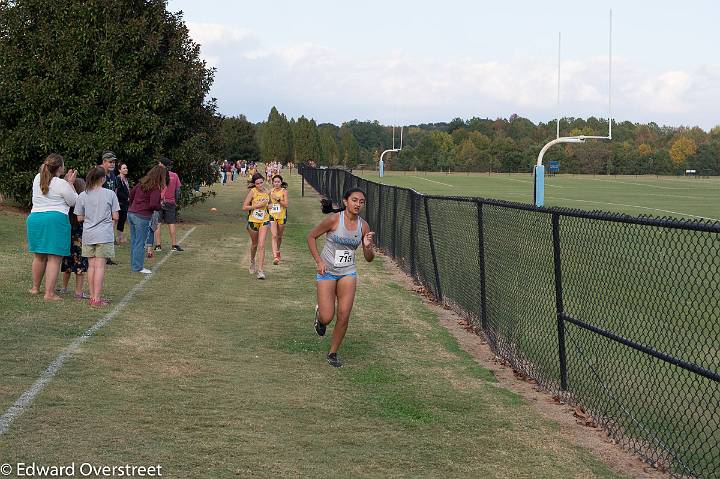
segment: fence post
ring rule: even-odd
[[[411,199],[410,216],[411,220],[410,227],[410,270],[411,276],[415,281],[417,277],[416,256],[416,247],[417,225],[418,218],[417,211],[417,204],[416,200],[417,194],[413,191],[411,194]]]
[[[428,205],[428,200],[427,196],[424,196],[425,213],[427,225],[430,246],[432,259],[433,261],[436,289],[438,297],[438,300],[441,304],[443,301],[443,296],[440,281],[439,271],[437,261],[433,235]]]
[[[396,241],[397,219],[397,205],[398,201],[397,196],[398,191],[397,188],[393,188],[393,212],[391,241],[392,243],[392,257],[395,258],[397,257],[396,246]]]
[[[383,222],[381,216],[382,207],[383,203],[383,193],[384,187],[381,183],[378,186],[379,191],[378,192],[377,218],[377,225],[376,229],[377,243],[380,247],[387,246],[382,244],[382,238],[381,233],[383,226]]]
[[[559,228],[559,219],[560,215],[557,213],[552,213],[552,228],[553,242],[554,264],[555,288],[557,321],[559,364],[560,370],[560,387],[561,391],[567,391],[567,375],[566,352],[565,335],[564,320],[562,316],[564,312],[562,283]]]
[[[486,277],[485,264],[484,239],[483,202],[477,202],[478,240],[479,248],[478,257],[480,277],[481,310],[481,323],[483,330],[487,331],[488,327],[486,300]]]

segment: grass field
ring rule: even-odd
[[[718,241],[717,234],[563,217],[560,222],[560,249],[565,312],[585,322],[712,371],[720,369],[717,338],[720,322],[716,302],[720,291]],[[674,451],[675,472],[714,477],[720,466],[720,423],[714,411],[720,399],[718,384],[566,323],[569,393],[620,434],[623,443],[663,462],[669,461],[658,450]],[[521,369],[555,391],[559,382],[558,349],[552,231],[550,214],[486,205],[483,212],[487,319],[490,331],[498,335],[499,351]],[[581,201],[601,209],[635,215],[652,213],[660,215],[718,219],[718,180],[667,178],[599,178],[569,177],[548,178],[548,183],[563,191],[563,201],[548,205],[576,207]],[[434,198],[428,203],[443,299],[476,318],[480,317],[477,206],[473,203]],[[403,186],[434,195],[479,196],[529,202],[530,176],[393,173],[383,179],[383,183]],[[436,280],[422,219],[418,226],[418,268],[432,288]],[[408,204],[400,198],[397,208],[398,221],[407,216]],[[404,245],[408,227],[402,232],[400,243]],[[551,199],[561,199],[551,187]],[[396,199],[386,190],[384,198]],[[425,219],[422,202],[419,217]],[[665,191],[661,197],[653,191]]]
[[[241,185],[224,186],[213,200],[184,212],[179,237],[195,228],[184,243],[186,251],[169,257],[111,322],[83,344],[33,402],[0,438],[0,463],[32,462],[48,465],[88,462],[98,465],[163,465],[163,477],[555,477],[620,477],[588,453],[558,436],[558,426],[541,418],[524,399],[498,386],[493,376],[463,351],[418,297],[392,282],[380,260],[360,266],[360,285],[348,336],[340,352],[347,365],[336,371],[323,361],[329,342],[313,332],[314,264],[306,250],[304,235],[321,217],[316,196],[299,197],[299,180],[291,176],[291,207],[282,265],[266,267],[268,281],[252,279],[246,270],[248,238],[239,212],[244,190]],[[25,252],[24,215],[0,211],[0,414],[4,413],[70,343],[106,314],[69,299],[50,305],[28,294],[31,256]],[[127,247],[120,247],[117,262],[107,273],[106,293],[116,305],[142,278],[129,272]],[[167,252],[150,262],[153,268]]]
[[[720,178],[693,178],[642,176],[559,175],[545,178],[545,206],[559,206],[587,210],[599,210],[637,215],[667,216],[720,221]],[[475,196],[527,203],[532,203],[533,186],[531,174],[443,173],[409,172],[392,172],[387,172],[381,183],[410,188],[422,193],[437,195]],[[359,176],[374,181],[380,181],[376,172],[353,171]]]

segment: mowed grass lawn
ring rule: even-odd
[[[0,436],[0,463],[32,462],[49,465],[89,462],[98,465],[162,465],[163,477],[597,477],[620,477],[587,452],[559,437],[559,426],[541,418],[525,400],[499,386],[491,374],[464,352],[418,297],[392,282],[381,257],[372,264],[362,263],[356,305],[346,341],[340,352],[346,366],[335,370],[324,361],[329,339],[319,339],[313,331],[314,265],[305,245],[305,234],[321,217],[317,197],[308,187],[308,196],[300,198],[298,176],[292,175],[289,221],[281,266],[266,266],[267,281],[259,281],[248,275],[248,238],[239,212],[246,188],[239,184],[216,188],[220,194],[209,202],[184,211],[178,237],[195,228],[183,245],[187,251],[170,257],[117,316],[80,348],[5,435]],[[0,411],[1,415],[69,343],[110,310],[98,311],[71,299],[49,305],[26,293],[30,283],[30,255],[25,252],[24,216],[0,211]],[[106,293],[116,305],[142,277],[129,273],[127,248],[119,247],[118,265],[108,268]],[[152,267],[167,253],[147,263]]]
[[[720,221],[720,178],[578,175],[561,174],[546,177],[545,188],[545,207],[555,206],[587,210],[598,210],[636,215],[648,215]],[[531,174],[441,173],[387,171],[381,182],[376,171],[353,171],[355,175],[374,181],[413,189],[424,194],[480,197],[498,199],[524,203],[533,203],[533,179]]]

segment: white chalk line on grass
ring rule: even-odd
[[[662,189],[673,190],[683,190],[694,189],[694,186],[684,187],[671,187],[655,185],[623,181],[610,179],[586,178],[579,178],[584,179],[609,183],[614,183],[631,185]]]
[[[416,178],[427,181],[455,188],[459,188],[460,187],[449,184],[417,176],[410,176]],[[499,177],[500,178],[512,181],[520,182],[525,184],[532,185],[532,182],[521,180],[511,178]],[[564,186],[554,185],[550,185],[546,184],[546,186],[550,187],[563,188],[567,188]]]
[[[518,182],[529,185],[533,185],[533,181],[519,180],[520,179],[511,178],[500,176],[496,176],[496,178],[506,179],[505,180]],[[571,188],[573,187],[550,184],[549,183],[548,185],[547,180],[544,185],[545,187],[564,188]]]
[[[648,210],[661,212],[679,215],[686,217],[696,218],[701,219],[706,219],[714,221],[720,221],[719,219],[701,216],[680,212],[636,205],[622,204],[596,201],[576,199],[564,198],[547,196],[544,198],[556,199],[566,201],[571,201],[589,203],[607,205],[628,207]]]
[[[545,196],[545,198],[561,200],[605,205],[620,206],[656,211],[680,215],[686,217],[705,219],[713,221],[720,221],[720,219],[688,214],[689,213],[678,212],[667,210],[636,205],[624,204],[596,201],[576,199],[556,197],[554,196]],[[527,198],[528,195],[517,193],[507,193],[508,195],[515,196],[520,196]]]
[[[433,180],[416,176],[412,176],[413,178],[417,178],[423,180],[439,184],[455,188],[457,188],[456,186],[449,184]]]
[[[34,400],[50,382],[62,367],[66,360],[70,359],[79,349],[95,333],[114,319],[117,315],[144,286],[156,272],[173,253],[172,249],[154,267],[155,269],[152,274],[148,274],[127,293],[115,308],[72,342],[65,350],[61,352],[42,374],[39,379],[16,400],[0,418],[0,436],[8,432],[10,427],[31,405]],[[179,243],[183,242],[197,227],[193,227],[180,239]]]
[[[640,193],[644,196],[658,196],[666,198],[676,198],[691,199],[695,199],[709,201],[716,201],[717,198],[694,196],[678,195],[663,193],[658,194],[656,193],[648,193]]]

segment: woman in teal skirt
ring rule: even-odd
[[[33,182],[32,210],[27,219],[27,228],[28,250],[33,253],[31,294],[39,294],[43,277],[45,277],[44,299],[48,301],[63,299],[55,293],[55,287],[63,257],[70,255],[70,225],[68,215],[69,208],[75,205],[77,194],[73,185],[77,174],[75,170],[69,170],[63,179],[59,178],[65,173],[63,157],[53,153],[46,158]]]

